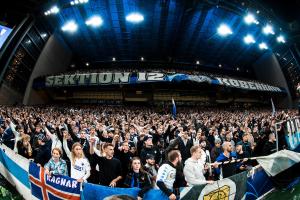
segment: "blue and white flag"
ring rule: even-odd
[[[176,105],[174,100],[172,97],[172,115],[175,120],[176,118]]]
[[[276,112],[274,104],[272,98],[271,98],[272,112],[272,116],[274,117]]]
[[[51,177],[45,174],[45,172],[44,168],[37,166],[35,163],[31,162],[29,168],[29,178],[31,187],[31,191],[33,196],[39,199],[48,200],[61,200],[65,199],[76,200],[80,200],[80,183],[76,181],[76,180],[66,176],[62,176],[60,175],[56,176],[52,175]]]

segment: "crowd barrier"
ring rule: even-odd
[[[34,183],[32,177],[35,173],[39,176],[37,170],[44,170],[38,167],[38,169],[32,168],[33,167],[37,167],[34,163],[23,157],[17,154],[2,143],[0,153],[0,172],[6,180],[12,184],[24,199],[60,199],[60,194],[65,193],[69,194],[69,191],[64,191],[68,187],[62,187],[63,179],[65,185],[78,191],[80,184],[73,183],[75,180],[68,177],[53,178],[51,179],[42,173],[40,173],[44,181],[42,185],[40,185],[40,192],[36,192],[35,188],[33,188]],[[216,182],[212,184],[181,188],[180,191],[180,199],[196,200],[217,199],[226,199],[230,200],[237,199],[245,199],[250,200],[258,198],[272,189],[273,187],[272,183],[267,175],[261,167],[257,167],[248,172],[244,172]],[[116,195],[131,196],[136,197],[139,190],[138,188],[112,188],[88,183],[84,183],[81,188],[80,199],[88,200],[89,199],[111,199],[109,198]],[[161,190],[153,189],[146,193],[145,200],[150,199],[158,199],[162,200],[169,198],[160,191]],[[59,193],[54,194],[53,188],[61,190]],[[78,197],[70,198],[71,199],[78,199]]]

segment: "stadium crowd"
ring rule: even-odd
[[[89,182],[112,187],[137,187],[141,188],[137,198],[142,199],[144,194],[151,188],[159,188],[171,199],[176,199],[180,187],[211,183],[215,181],[249,169],[257,164],[255,160],[247,159],[255,156],[268,155],[276,151],[275,123],[296,116],[296,110],[277,111],[274,117],[269,109],[254,109],[249,110],[234,108],[178,108],[176,119],[166,110],[157,110],[149,107],[117,106],[80,106],[76,107],[60,106],[32,107],[16,107],[0,107],[0,128],[1,142],[19,154],[39,164],[49,176],[56,175],[68,175],[80,182]],[[279,148],[285,148],[283,131],[284,127],[277,127],[279,138]],[[241,159],[241,162],[223,163],[234,159]]]

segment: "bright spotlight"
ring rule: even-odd
[[[126,16],[126,21],[127,21],[134,23],[138,23],[143,21],[144,20],[144,16],[139,13],[130,13],[130,14]]]
[[[196,61],[196,64],[199,65],[200,63],[200,61]]]
[[[86,62],[86,66],[89,66],[89,64],[90,63]]]
[[[74,21],[71,21],[67,22],[62,28],[61,27],[62,31],[71,32],[75,32],[76,31],[78,27],[76,23]]]
[[[255,43],[255,41],[252,35],[248,34],[248,35],[244,37],[244,42],[247,44]]]
[[[79,4],[79,2],[80,1],[76,0],[74,2],[74,4]]]
[[[75,5],[74,1],[71,1],[70,3],[72,6]]]
[[[280,43],[285,43],[286,42],[283,36],[281,35],[277,37],[277,41]]]
[[[116,58],[114,57],[113,56],[112,61],[116,61]]]
[[[267,35],[270,34],[274,35],[275,34],[273,28],[273,27],[268,24],[263,28],[263,33]]]
[[[96,27],[101,26],[103,22],[102,18],[99,16],[94,16],[90,18],[85,22],[87,24],[85,25]]]
[[[55,14],[59,12],[59,8],[57,6],[53,6],[50,10],[51,13]]]
[[[254,24],[259,24],[259,22],[258,22],[253,14],[248,14],[248,15],[244,17],[244,19],[245,23],[251,25],[249,24],[256,23]]]
[[[229,26],[225,25],[226,24],[221,24],[218,28],[217,30],[218,34],[222,36],[226,36],[232,34],[232,31]]]
[[[268,45],[267,47],[266,43],[263,42],[259,44],[259,48],[263,50],[264,50],[268,49]]]
[[[141,57],[141,61],[144,61],[144,57]]]

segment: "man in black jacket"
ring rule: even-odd
[[[181,154],[182,158],[182,163],[184,163],[190,156],[191,158],[190,150],[193,145],[193,143],[192,139],[190,139],[188,132],[186,127],[182,128],[183,127],[179,127],[180,135],[176,140],[178,140],[178,148]]]
[[[269,155],[276,152],[276,138],[274,133],[270,133],[269,135],[269,139],[265,144],[263,148],[263,155]]]
[[[155,161],[156,163],[160,163],[161,158],[161,154],[159,149],[155,146],[153,146],[152,139],[153,138],[152,135],[146,135],[143,140],[144,142],[144,146],[142,150],[141,149],[140,157],[143,164],[144,166],[146,163],[146,158],[149,153],[155,157]]]

